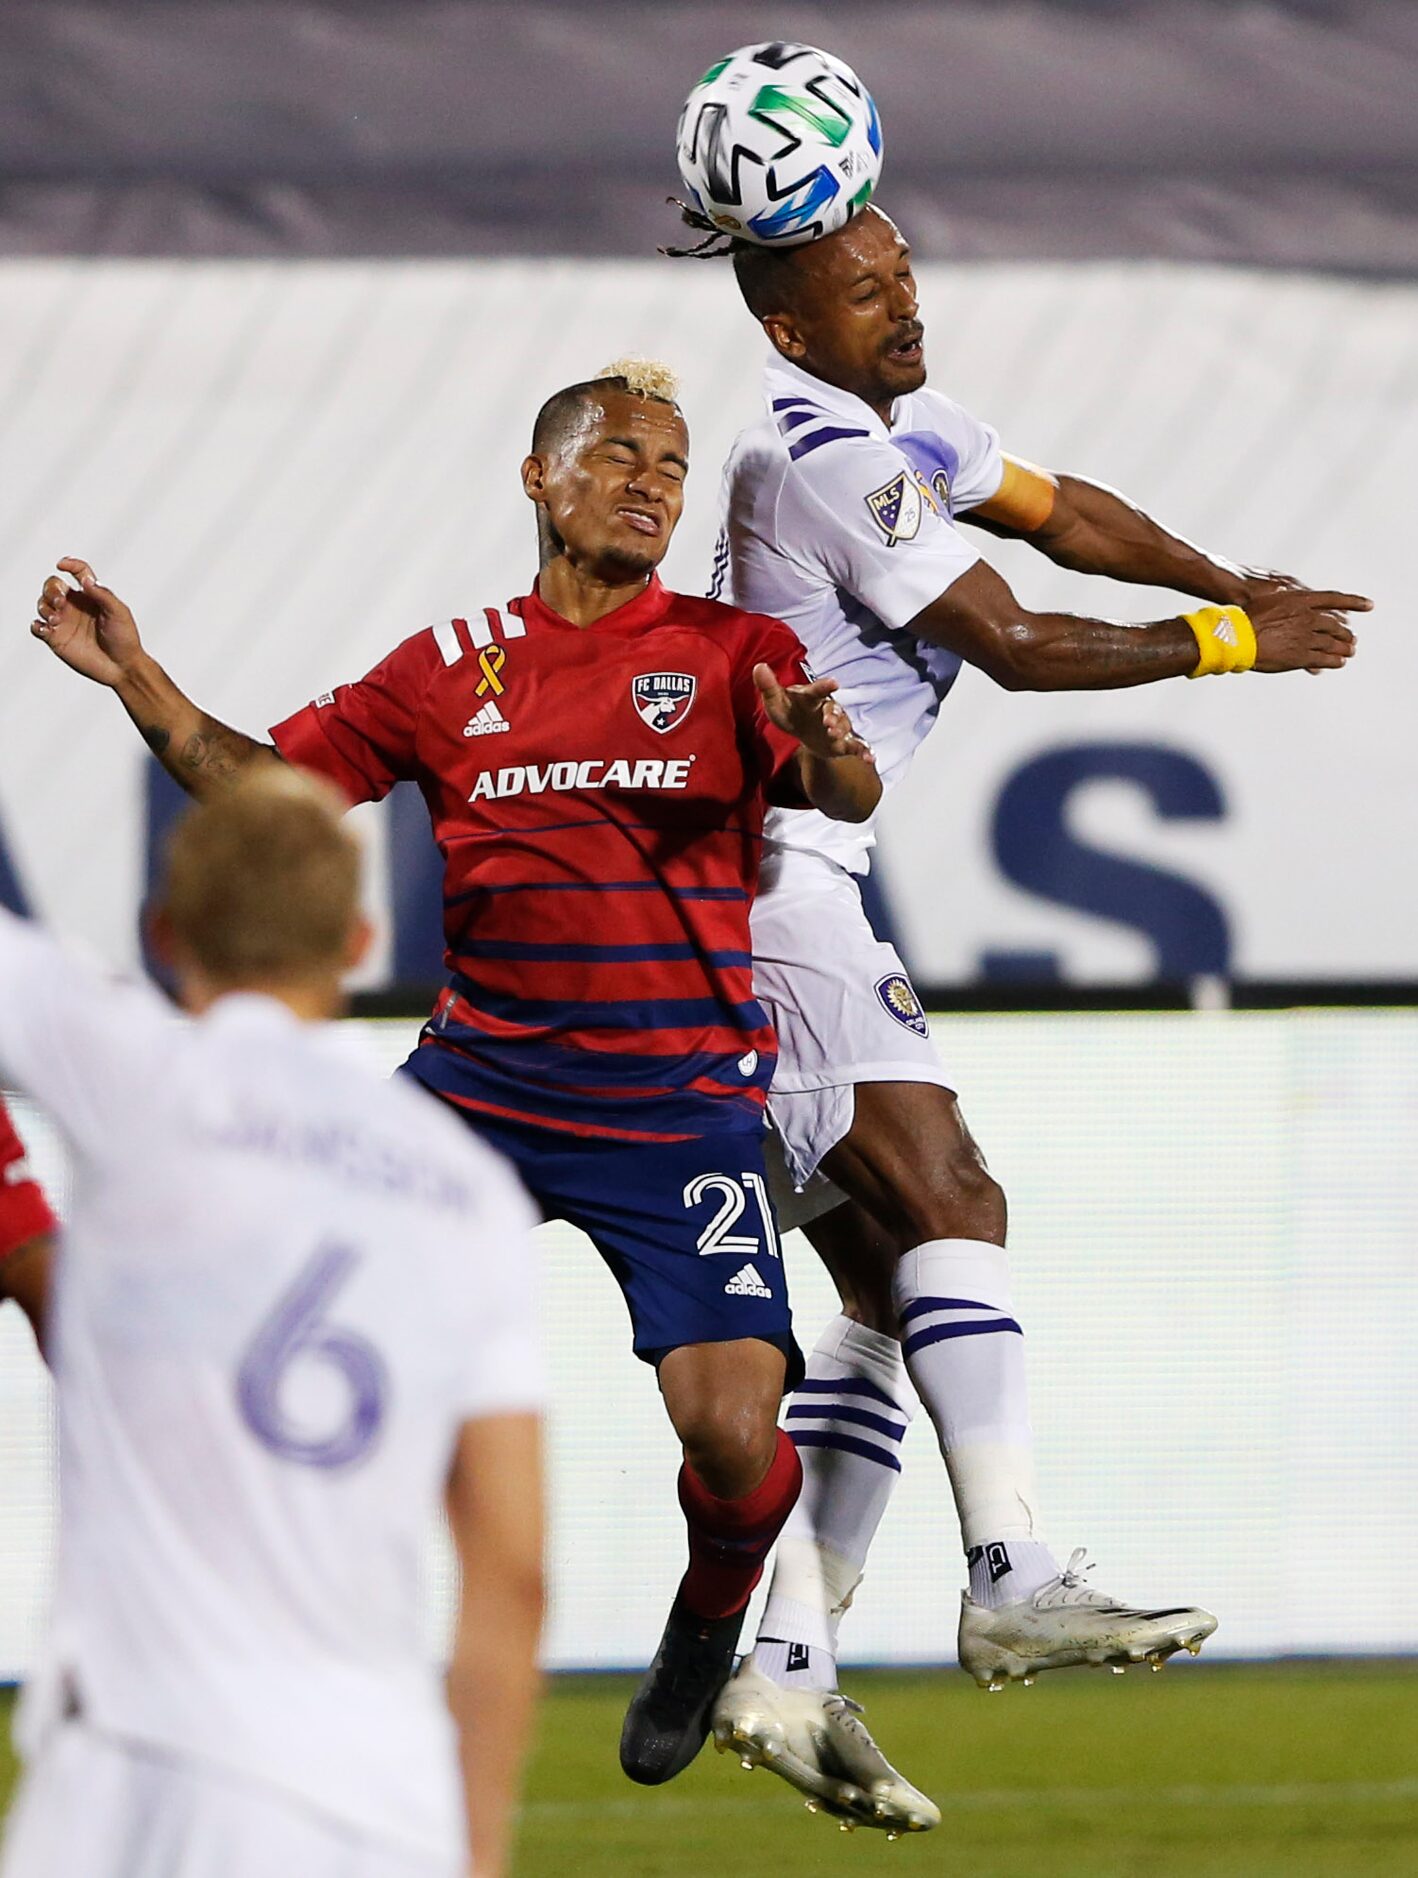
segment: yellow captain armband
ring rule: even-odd
[[[1187,675],[1191,678],[1250,670],[1255,664],[1257,653],[1256,635],[1249,615],[1239,606],[1206,606],[1183,616],[1196,638],[1199,654],[1198,665]]]
[[[1058,494],[1058,481],[1051,473],[1021,459],[1004,454],[1001,482],[995,494],[972,511],[974,515],[1027,535],[1043,527],[1052,514]]]

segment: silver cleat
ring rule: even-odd
[[[959,1637],[959,1664],[982,1687],[994,1693],[1012,1681],[1031,1682],[1041,1671],[1078,1665],[1107,1666],[1120,1675],[1130,1663],[1150,1662],[1155,1671],[1169,1655],[1184,1649],[1195,1656],[1218,1625],[1214,1615],[1194,1606],[1143,1610],[1126,1605],[1084,1583],[1085,1553],[1075,1550],[1064,1571],[1029,1598],[996,1610],[988,1610],[963,1593]]]
[[[934,1802],[906,1781],[879,1750],[864,1724],[859,1706],[838,1693],[785,1690],[763,1675],[745,1658],[717,1700],[711,1722],[717,1750],[738,1755],[741,1765],[765,1766],[807,1796],[807,1810],[828,1812],[845,1831],[864,1825],[893,1835],[931,1830],[942,1818]]]

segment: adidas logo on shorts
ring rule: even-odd
[[[766,1299],[771,1299],[773,1294],[771,1288],[765,1284],[752,1262],[744,1265],[732,1279],[724,1286],[724,1294],[730,1296],[748,1296]]]

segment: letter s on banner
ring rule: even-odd
[[[992,823],[992,845],[999,869],[1011,883],[1052,902],[1141,931],[1154,946],[1157,979],[1176,982],[1205,974],[1230,975],[1232,939],[1225,911],[1202,886],[1141,860],[1112,854],[1079,841],[1066,827],[1068,803],[1078,787],[1097,780],[1124,781],[1143,791],[1162,820],[1222,820],[1227,808],[1218,780],[1192,753],[1144,742],[1068,745],[1037,755],[1014,772],[1001,788]],[[1018,953],[1002,950],[982,953],[981,972],[987,980],[1059,979],[1062,975],[1058,953]]]

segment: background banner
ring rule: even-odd
[[[1418,746],[1409,723],[1418,677],[1408,576],[1412,468],[1418,449],[1418,286],[1137,262],[927,265],[920,277],[932,382],[996,425],[1013,453],[1112,483],[1209,548],[1376,598],[1354,666],[1340,675],[1178,681],[1115,694],[1009,695],[967,670],[910,778],[884,815],[878,906],[921,982],[1178,980],[1206,974],[1293,980],[1418,978]],[[682,375],[694,457],[686,516],[666,569],[671,584],[702,592],[711,564],[719,467],[737,428],[755,416],[764,343],[722,262],[357,261],[0,261],[0,453],[10,468],[0,532],[0,898],[32,909],[117,963],[130,962],[155,839],[177,798],[113,700],[62,669],[25,634],[40,582],[59,554],[82,553],[133,606],[151,648],[204,707],[257,734],[335,683],[358,676],[410,631],[526,591],[534,572],[534,525],[517,476],[535,410],[548,392],[631,350],[665,357]],[[418,798],[373,811],[373,900],[382,940],[365,982],[427,983],[438,975],[437,866]],[[1026,602],[1142,619],[1178,612],[1177,597],[1082,579],[974,532]]]

